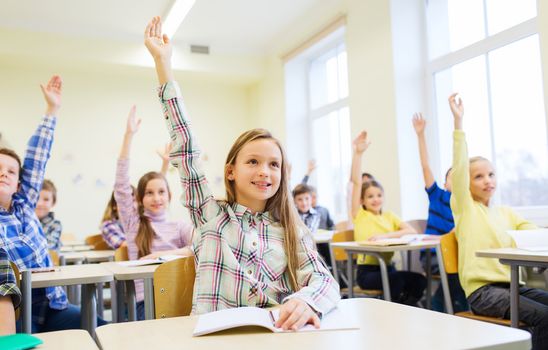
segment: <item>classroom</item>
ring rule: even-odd
[[[20,348],[145,349],[160,345],[165,348],[253,348],[260,342],[270,347],[331,349],[342,345],[380,349],[548,349],[548,89],[548,3],[538,0],[269,0],[48,1],[3,2],[0,20],[0,276],[0,349]],[[246,320],[245,305],[268,310],[271,331],[256,327],[258,313]]]

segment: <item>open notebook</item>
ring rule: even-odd
[[[403,236],[399,238],[389,238],[372,241],[357,241],[357,245],[370,246],[390,246],[405,245],[409,244],[413,242],[419,242],[428,237],[428,235],[422,234],[409,234]]]
[[[513,238],[516,245],[516,248],[531,251],[537,251],[541,252],[548,251],[548,229],[536,229],[532,230],[510,230],[506,232]]]
[[[163,255],[156,259],[150,259],[134,260],[117,262],[117,264],[124,266],[131,267],[150,265],[159,264],[177,259],[183,258],[185,256],[179,255]]]
[[[288,332],[274,326],[279,316],[279,309],[274,309],[270,310],[254,307],[242,307],[222,310],[200,315],[192,336],[200,336],[225,330],[239,327],[250,326],[255,326],[262,327],[275,333]],[[353,314],[347,315],[342,313],[340,309],[335,309],[322,317],[320,329],[316,329],[311,325],[307,325],[301,328],[298,332],[352,329],[359,329],[359,323]]]

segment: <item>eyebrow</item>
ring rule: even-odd
[[[264,156],[265,155],[259,154],[254,153],[252,154],[243,155],[246,157],[264,158],[267,158]],[[281,158],[276,156],[277,157],[270,157],[267,159],[280,161],[281,159]]]

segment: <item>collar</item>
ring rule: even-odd
[[[157,222],[166,221],[167,215],[167,210],[165,210],[161,213],[154,213],[150,211],[145,209],[144,211],[144,215],[149,218],[151,222]]]
[[[54,212],[49,212],[48,214],[41,219],[40,220],[41,223],[44,224],[48,224],[54,221]]]
[[[269,212],[267,211],[259,213],[252,214],[250,209],[238,203],[234,202],[231,206],[238,220],[244,223],[248,223],[251,225],[261,222],[265,225],[272,224],[273,220]]]

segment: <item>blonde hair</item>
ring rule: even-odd
[[[469,164],[471,164],[480,161],[485,161],[491,163],[488,159],[481,156],[474,156],[476,157],[471,157],[469,160]],[[451,170],[451,169],[452,168],[448,169]]]
[[[275,221],[279,222],[284,230],[284,246],[287,259],[287,269],[289,273],[289,281],[294,291],[300,289],[297,279],[297,271],[299,264],[297,255],[298,233],[299,228],[303,226],[298,218],[295,207],[291,199],[289,187],[285,153],[279,141],[268,131],[264,129],[252,129],[240,135],[231,148],[226,159],[224,179],[226,191],[226,196],[228,204],[232,204],[236,202],[236,194],[234,182],[228,179],[228,172],[231,166],[233,166],[239,153],[244,146],[252,141],[264,139],[273,141],[278,147],[282,156],[280,185],[278,191],[270,198],[266,201],[265,211],[268,211]]]

